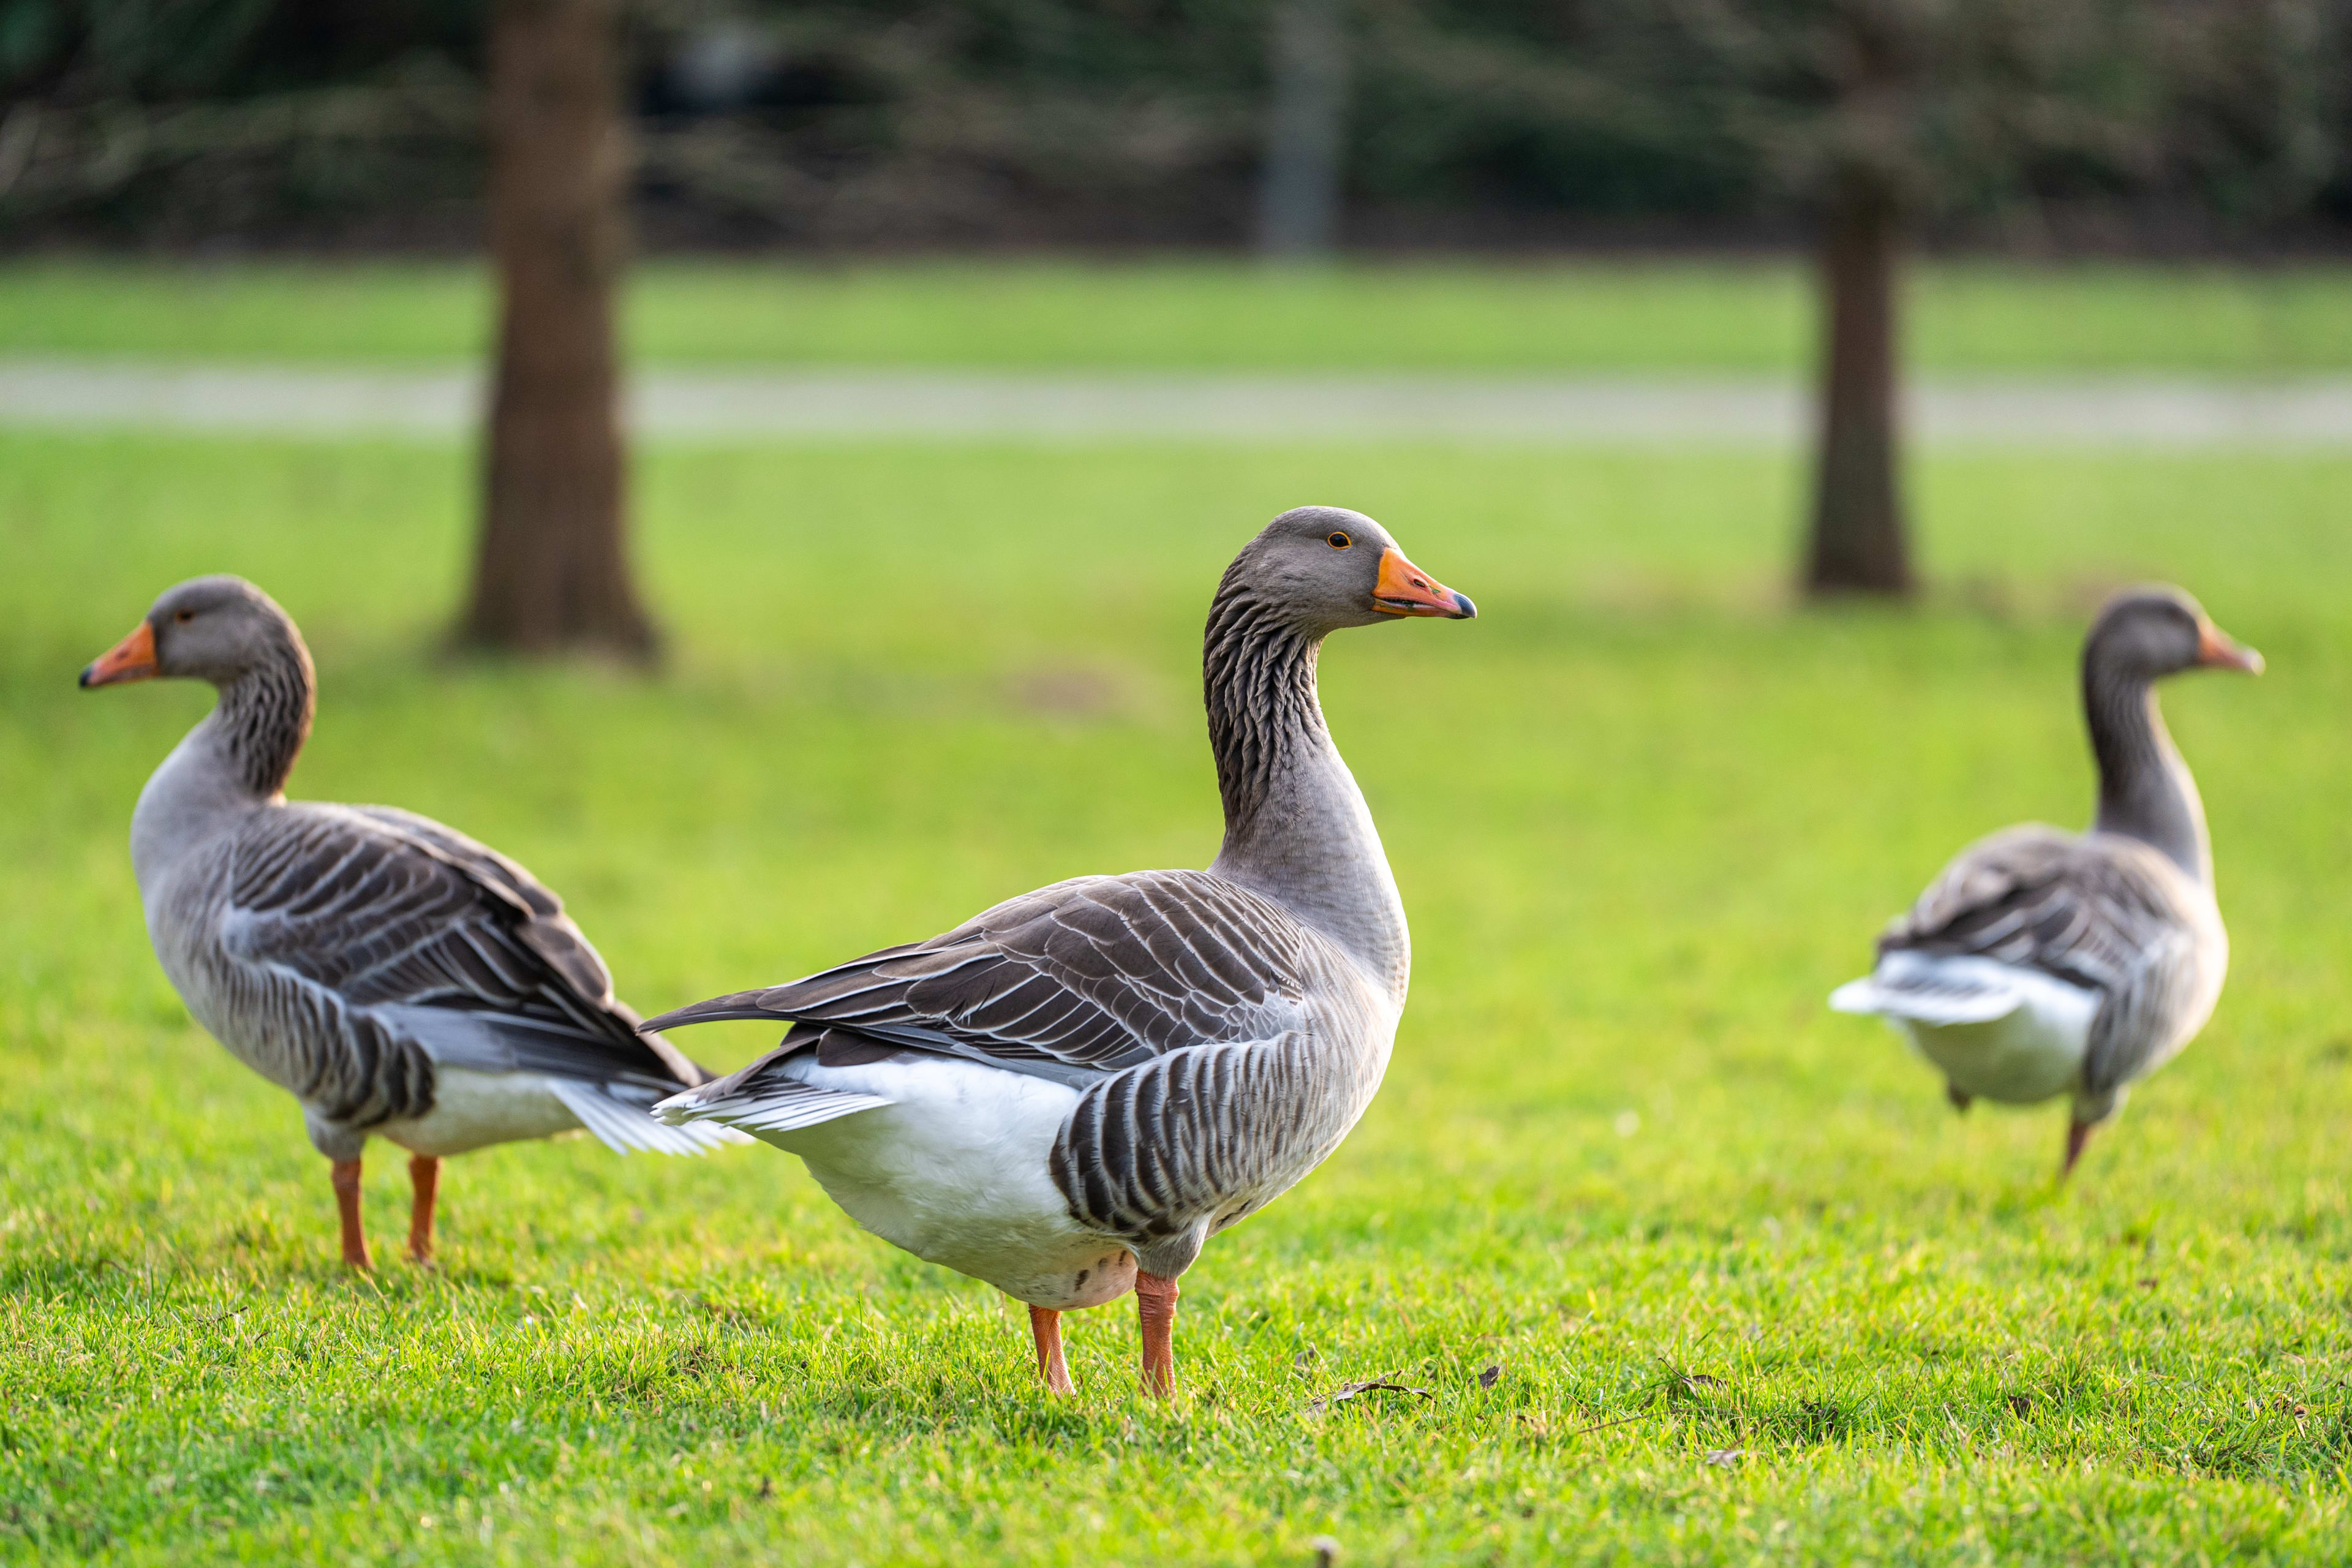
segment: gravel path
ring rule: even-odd
[[[1247,441],[1430,439],[1503,445],[1610,442],[1776,446],[1800,441],[1807,426],[1806,401],[1799,385],[1776,378],[1646,375],[1539,378],[1410,375],[1002,373],[802,369],[753,372],[652,370],[638,376],[630,404],[633,425],[649,437],[691,438],[906,437],[1087,442],[1139,439]],[[451,439],[472,430],[482,396],[478,376],[460,371],[0,358],[0,427],[121,427],[308,435],[380,434]],[[1944,444],[2325,447],[2352,444],[2352,378],[2210,382],[2188,378],[2055,376],[2033,379],[1928,381],[1913,388],[1909,421],[1922,439]]]

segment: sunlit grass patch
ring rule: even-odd
[[[1298,1562],[1328,1532],[1358,1562],[2331,1560],[2341,1555],[2352,1433],[2352,1243],[2341,1131],[2352,1122],[2352,841],[2343,828],[2352,463],[2332,458],[1937,456],[1919,475],[1933,596],[1918,613],[1792,611],[1782,589],[1793,471],[1752,455],[834,447],[655,451],[640,475],[646,572],[676,650],[665,674],[446,662],[436,651],[464,556],[466,459],[403,447],[5,438],[0,464],[0,1550],[27,1559],[508,1562]],[[205,700],[184,688],[79,693],[71,675],[181,574],[247,572],[301,617],[320,659],[322,710],[295,793],[419,808],[508,848],[564,892],[639,1007],[663,1006],[939,929],[999,896],[1085,869],[1206,862],[1217,836],[1194,661],[1213,574],[1266,515],[1309,499],[1361,505],[1483,608],[1477,622],[1349,633],[1323,667],[1331,722],[1379,816],[1414,923],[1416,984],[1387,1087],[1341,1153],[1277,1205],[1213,1244],[1184,1284],[1181,1398],[1162,1408],[1134,1394],[1135,1325],[1122,1308],[1070,1319],[1075,1402],[1036,1388],[1013,1306],[859,1234],[786,1157],[754,1147],[693,1163],[616,1158],[584,1140],[487,1151],[448,1167],[441,1270],[352,1279],[334,1265],[328,1184],[292,1106],[191,1026],[146,950],[122,839],[138,785]],[[2262,681],[2183,679],[2166,701],[2211,810],[2235,971],[2206,1037],[2140,1091],[2060,1194],[2057,1114],[1953,1114],[1886,1033],[1822,1007],[1889,914],[1966,838],[2006,821],[2088,811],[2072,662],[2087,599],[2138,574],[2176,576],[2273,662]],[[366,1198],[380,1242],[404,1219],[397,1161],[375,1159]],[[740,1025],[684,1038],[730,1065],[768,1039]]]

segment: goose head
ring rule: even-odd
[[[80,672],[79,686],[91,688],[158,678],[193,678],[226,687],[259,667],[299,658],[300,640],[286,613],[259,588],[241,578],[226,574],[194,578],[167,590],[127,637]]]
[[[1228,571],[1228,585],[1244,590],[1306,636],[1319,637],[1336,629],[1415,616],[1469,618],[1476,615],[1475,604],[1465,595],[1447,588],[1412,564],[1383,527],[1367,515],[1338,507],[1304,507],[1278,515],[1245,547]]]
[[[2178,588],[2160,584],[2126,590],[2107,601],[2087,637],[2084,654],[2086,669],[2151,682],[2194,668],[2221,668],[2259,674],[2264,667],[2261,654],[2234,641],[2210,619],[2192,597]]]

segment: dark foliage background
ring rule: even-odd
[[[1990,105],[1947,93],[1921,119],[1919,209],[1932,234],[2026,249],[2180,249],[2331,242],[2351,220],[2352,0],[1358,0],[1352,7],[1347,237],[1360,246],[1737,242],[1792,233],[1825,144],[1807,129],[1807,94],[1833,98],[1826,39],[1864,12],[1887,17],[1983,78],[2038,84]],[[1246,240],[1266,92],[1266,0],[807,0],[793,5],[635,0],[624,9],[638,135],[637,222],[655,246],[1236,245]],[[479,235],[482,0],[0,0],[0,244],[471,246]],[[1969,141],[2023,130],[2031,157],[1969,159]]]

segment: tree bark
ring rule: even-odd
[[[1901,225],[1897,201],[1883,181],[1852,172],[1836,183],[1819,245],[1819,273],[1825,335],[1822,359],[1817,466],[1804,589],[1814,598],[1854,593],[1906,597],[1914,589],[1899,480],[1896,280]]]
[[[1277,0],[1270,16],[1268,104],[1265,150],[1259,200],[1259,248],[1267,258],[1288,260],[1315,259],[1336,248],[1343,177],[1348,60],[1343,0]]]
[[[625,249],[625,132],[620,118],[615,0],[495,0],[489,35],[490,228],[499,293],[499,335],[474,590],[460,637],[473,646],[529,654],[589,647],[642,659],[655,652],[655,635],[632,586],[626,552],[625,458],[619,418],[614,302]]]

